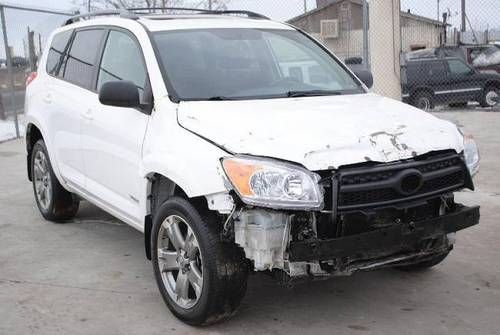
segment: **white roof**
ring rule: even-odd
[[[292,30],[293,28],[283,23],[265,19],[260,19],[241,17],[226,15],[211,15],[197,14],[195,15],[169,15],[141,16],[139,20],[121,18],[118,16],[112,16],[100,17],[88,20],[80,21],[63,27],[62,30],[88,26],[103,25],[111,25],[120,26],[125,28],[134,25],[138,22],[145,26],[148,30],[153,31],[192,29],[227,28],[247,28],[270,29],[277,29]]]
[[[189,29],[228,28],[249,28],[272,29],[293,29],[282,23],[264,19],[245,18],[227,15],[204,15],[196,14],[194,15],[172,15],[145,17],[141,17],[139,21],[145,25],[151,31]]]

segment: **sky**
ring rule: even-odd
[[[51,31],[62,24],[65,16],[27,12],[10,9],[5,10],[9,43],[14,46],[16,55],[24,56],[23,38],[25,40],[28,26],[40,34],[43,46]],[[262,13],[274,19],[283,21],[303,13],[304,9],[304,0],[229,0],[229,9],[246,9]],[[474,29],[484,30],[488,28],[500,28],[500,0],[467,0],[467,10],[468,16]],[[67,11],[76,9],[73,0],[6,0],[5,3],[9,4]],[[437,0],[401,0],[401,7],[405,12],[409,9],[413,13],[437,19]],[[456,27],[460,26],[460,0],[440,0],[441,13],[449,10],[451,14],[450,23]],[[308,10],[315,8],[316,0],[306,0]],[[5,53],[3,45],[3,39],[1,39],[0,52],[0,57],[4,58]],[[196,3],[200,0],[190,0]]]

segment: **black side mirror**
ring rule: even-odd
[[[130,81],[112,81],[103,84],[99,92],[99,101],[104,105],[119,107],[129,107],[134,108],[140,106],[140,102],[139,93],[138,89],[135,84]]]
[[[373,86],[373,82],[374,82],[372,73],[370,71],[366,70],[357,70],[359,71],[354,71],[354,73],[368,88],[372,88]]]

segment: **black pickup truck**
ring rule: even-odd
[[[459,58],[420,58],[416,59],[407,60],[402,67],[402,93],[403,101],[424,110],[428,110],[433,109],[436,105],[447,104],[454,106],[466,105],[469,102],[479,102],[482,107],[493,107],[497,104],[500,90],[500,74],[483,73],[479,72]]]

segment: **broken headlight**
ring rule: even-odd
[[[245,203],[256,206],[290,209],[313,209],[320,208],[322,204],[322,195],[318,183],[320,177],[301,167],[294,165],[271,160],[248,157],[231,157],[222,159],[223,168],[234,189]]]
[[[477,145],[472,136],[468,135],[464,135],[464,153],[466,164],[472,177],[479,171],[480,159],[479,151]]]

